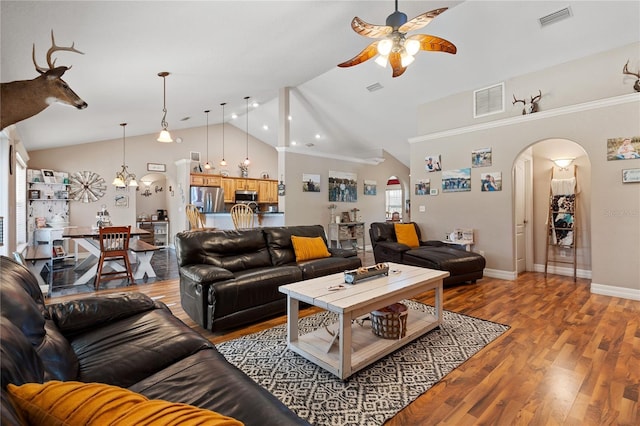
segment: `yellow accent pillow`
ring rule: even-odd
[[[323,258],[331,256],[322,237],[309,237],[291,236],[291,239],[297,262],[308,260]]]
[[[415,227],[413,223],[403,224],[395,223],[394,226],[396,237],[398,243],[404,244],[412,248],[415,248],[420,246]]]
[[[9,384],[7,388],[13,401],[30,424],[103,425],[201,425],[224,426],[242,426],[243,423],[215,412],[185,404],[175,403],[159,400],[150,400],[142,395],[119,387],[98,383],[91,383],[50,381],[43,384],[29,383],[19,386]]]

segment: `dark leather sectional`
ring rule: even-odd
[[[179,267],[181,304],[186,313],[202,327],[213,331],[236,327],[286,312],[286,296],[278,291],[278,286],[360,267],[361,261],[355,250],[330,248],[331,257],[297,262],[291,241],[291,235],[307,237],[322,237],[326,243],[325,231],[321,225],[269,227],[246,230],[202,230],[181,232],[176,235],[176,253]]]
[[[127,293],[83,298],[69,302],[46,305],[35,277],[23,266],[2,255],[0,259],[0,281],[1,315],[0,319],[1,393],[0,424],[5,425],[23,425],[27,423],[14,406],[6,389],[8,384],[41,383],[51,380],[97,382],[128,388],[149,398],[184,403],[215,411],[242,421],[246,425],[309,425],[276,398],[227,361],[210,342],[176,318],[165,305],[139,293]]]
[[[467,282],[475,282],[483,277],[483,272],[486,262],[484,257],[476,253],[466,251],[458,246],[447,244],[440,241],[422,241],[419,227],[415,222],[411,222],[414,226],[420,243],[420,247],[412,248],[404,244],[398,243],[395,232],[394,223],[388,222],[373,222],[370,227],[370,238],[376,262],[392,262],[440,270],[448,271],[451,275],[443,280],[444,285],[457,284]]]

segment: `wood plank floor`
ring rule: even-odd
[[[389,421],[388,425],[640,425],[640,302],[589,294],[589,280],[579,279],[575,284],[572,278],[550,275],[546,279],[542,273],[525,273],[513,281],[485,278],[478,283],[444,288],[444,309],[510,325],[510,330],[459,367]],[[99,292],[140,291],[166,303],[179,318],[215,343],[232,339],[286,322],[286,315],[237,330],[221,333],[211,333],[197,326],[180,307],[178,279]],[[80,296],[66,296],[50,299],[49,304],[79,297]],[[425,295],[416,299],[426,303],[433,303],[431,296]],[[311,314],[314,308],[305,310],[304,314]]]

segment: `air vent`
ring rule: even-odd
[[[489,115],[500,113],[504,111],[504,83],[499,83],[499,84],[474,91],[474,118],[477,118]]]
[[[539,18],[539,22],[542,27],[555,23],[568,18],[572,16],[571,10],[569,7],[562,9],[545,16]]]
[[[315,145],[312,143],[306,143],[305,145],[308,147],[312,147]]]
[[[381,89],[384,87],[378,82],[375,83],[370,85],[365,88],[370,92],[373,92]]]

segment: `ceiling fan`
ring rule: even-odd
[[[368,38],[381,38],[373,42],[353,58],[337,66],[345,68],[360,64],[378,55],[375,62],[382,66],[386,66],[389,62],[393,70],[393,77],[398,77],[404,73],[407,66],[415,60],[414,55],[421,50],[430,51],[437,51],[455,54],[457,50],[456,46],[447,40],[432,35],[418,34],[407,37],[406,34],[410,31],[422,28],[429,24],[434,18],[449,8],[436,9],[419,15],[408,21],[406,14],[398,11],[398,0],[395,0],[395,12],[388,16],[386,20],[386,25],[374,25],[366,22],[357,17],[352,18],[351,27],[357,33]]]

